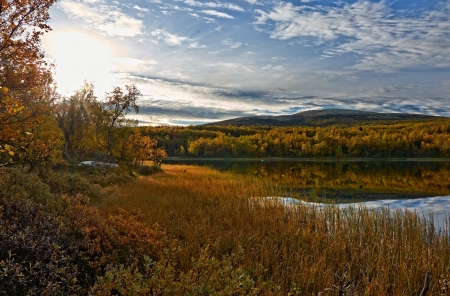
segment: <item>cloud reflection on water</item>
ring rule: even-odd
[[[388,208],[392,211],[399,210],[406,210],[411,212],[415,212],[427,219],[433,216],[433,220],[437,233],[441,230],[445,232],[446,223],[450,215],[450,196],[438,196],[436,197],[410,199],[403,199],[381,200],[353,203],[348,203],[334,204],[334,206],[343,209],[352,207],[356,208],[363,207],[374,210],[379,210],[383,208]],[[307,205],[322,208],[332,205],[323,203],[307,202],[288,197],[279,197],[280,201],[286,206],[299,205]]]

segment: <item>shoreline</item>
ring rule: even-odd
[[[278,157],[254,158],[238,158],[234,157],[226,158],[215,157],[211,158],[204,158],[186,157],[172,156],[164,159],[164,161],[259,161],[263,162],[280,161],[284,161],[289,162],[293,161],[302,162],[312,162],[316,161],[329,162],[368,162],[373,161],[396,162],[450,162],[450,158],[426,158],[422,157],[418,158],[354,158],[350,157],[334,158],[329,157],[307,158]]]

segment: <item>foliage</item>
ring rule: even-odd
[[[63,153],[70,162],[72,159],[71,153],[75,155],[80,162],[83,159],[89,151],[97,148],[95,144],[95,139],[92,135],[94,134],[93,123],[95,113],[101,108],[94,95],[94,88],[92,84],[85,83],[84,87],[68,98],[63,97],[61,101],[57,105],[54,114],[54,116],[64,136],[65,141]]]
[[[146,255],[155,260],[159,260],[164,234],[157,226],[151,228],[138,221],[142,215],[137,211],[130,213],[121,210],[117,215],[102,216],[98,210],[90,205],[87,197],[80,195],[62,198],[60,194],[52,193],[49,187],[36,175],[27,173],[17,168],[1,168],[0,191],[0,294],[17,295],[85,295],[98,276],[102,276],[108,264],[125,264],[124,267],[141,265],[136,259]]]
[[[125,85],[126,93],[119,87],[114,87],[112,92],[106,94],[106,102],[103,104],[102,121],[105,125],[105,130],[106,130],[101,143],[107,150],[111,157],[113,154],[113,147],[115,142],[114,131],[116,129],[129,127],[137,125],[137,121],[128,119],[125,116],[130,112],[130,108],[134,109],[137,114],[139,111],[139,107],[136,102],[141,93],[136,87],[135,85]],[[101,126],[97,126],[99,131]]]
[[[0,294],[11,295],[79,295],[82,291],[79,281],[80,274],[77,267],[76,255],[65,237],[58,220],[44,211],[41,205],[30,200],[16,197],[8,198],[0,194]]]
[[[144,176],[148,176],[153,174],[157,172],[162,172],[162,170],[160,166],[155,165],[151,166],[144,165],[138,167],[138,174]]]
[[[22,200],[31,200],[48,209],[54,209],[61,201],[51,193],[50,187],[46,184],[35,174],[27,174],[23,169],[17,168],[2,168],[0,171],[0,195],[2,198]]]
[[[163,149],[157,147],[157,141],[149,136],[141,134],[137,127],[137,121],[126,117],[131,108],[138,112],[137,98],[142,94],[134,85],[126,85],[126,93],[119,87],[114,87],[112,92],[106,94],[106,102],[99,102],[93,93],[93,85],[87,83],[70,98],[63,98],[58,101],[54,115],[65,140],[63,154],[68,161],[72,161],[74,155],[80,162],[87,158],[107,162],[118,162],[129,165],[142,165],[144,161],[151,159],[159,165],[167,155]]]
[[[80,194],[88,196],[92,198],[100,198],[102,195],[102,187],[99,185],[94,183],[90,180],[76,173],[53,172],[48,169],[44,177],[47,185],[51,188],[52,192],[61,195],[67,195],[74,196]]]
[[[144,259],[144,268],[142,272],[137,268],[124,268],[124,266],[109,266],[105,276],[99,277],[97,284],[93,287],[92,292],[97,295],[111,295],[118,292],[122,295],[164,295],[168,294],[173,295],[259,295],[263,288],[259,285],[264,285],[265,292],[270,291],[271,283],[265,282],[261,283],[253,279],[252,275],[248,272],[240,265],[244,254],[242,249],[238,252],[220,259],[215,258],[209,250],[209,246],[206,246],[201,252],[198,258],[192,258],[192,268],[185,272],[179,272],[174,265],[173,260],[177,251],[176,249],[168,250],[167,248],[162,259],[158,261],[153,261],[146,255]]]
[[[133,160],[133,165],[142,165],[145,160],[151,159],[154,152],[156,148],[157,142],[148,136],[142,136],[138,130],[137,130],[129,136],[129,140],[128,142],[130,146],[129,149],[131,153]]]
[[[30,149],[34,149],[31,161],[35,163],[40,161],[40,157],[46,158],[53,147],[47,147],[47,141],[40,141],[36,136],[30,137],[42,122],[48,121],[45,117],[51,109],[51,103],[56,97],[55,88],[52,81],[51,68],[44,59],[44,55],[41,49],[40,41],[41,35],[51,29],[46,23],[49,19],[48,9],[53,4],[54,0],[44,0],[8,1],[2,0],[0,4],[0,123],[0,165],[13,164],[17,162],[24,163],[31,159],[22,156]],[[35,153],[37,148],[40,153]],[[48,133],[54,133],[50,129]]]
[[[162,162],[164,158],[165,158],[168,156],[165,150],[161,148],[158,148],[154,149],[151,155],[151,160],[153,160],[154,164],[157,166],[161,167]]]
[[[358,126],[298,127],[279,127],[275,128],[230,126],[226,127],[141,127],[141,133],[157,140],[158,146],[166,150],[170,156],[185,155],[193,157],[320,157],[377,157],[381,158],[398,157],[450,157],[450,120],[446,119],[425,121],[412,121],[390,124],[367,124],[362,127]]]
[[[67,226],[66,230],[68,234],[73,240],[82,259],[87,262],[90,268],[97,269],[106,267],[110,262],[115,262],[129,265],[135,262],[139,255],[147,254],[154,258],[158,258],[164,232],[160,231],[157,226],[155,230],[138,221],[141,215],[138,210],[131,213],[121,210],[118,215],[110,216],[106,218],[100,215],[98,209],[90,206],[88,198],[79,195],[75,198],[65,198],[67,207],[62,216],[62,220]]]

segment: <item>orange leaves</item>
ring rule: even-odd
[[[1,149],[1,145],[0,148],[0,153],[7,153],[11,156],[14,156],[14,153],[11,146],[7,144],[6,144],[4,149]]]
[[[23,104],[17,100],[15,99],[10,95],[7,94],[2,97],[4,97],[1,102],[1,106],[5,109],[6,113],[5,115],[9,117],[13,117],[21,112],[24,108]]]
[[[84,259],[88,261],[91,268],[101,268],[112,262],[131,263],[141,255],[147,254],[154,258],[158,258],[160,254],[164,232],[158,229],[152,229],[146,225],[138,221],[140,213],[136,211],[132,213],[121,210],[118,215],[110,216],[106,218],[102,216],[96,208],[90,206],[88,198],[80,195],[73,197],[65,197],[66,207],[63,220],[68,228],[68,232],[77,242],[78,248]]]
[[[131,149],[130,153],[133,158],[133,163],[136,165],[142,165],[144,161],[152,158],[153,151],[156,149],[157,141],[152,139],[148,136],[142,136],[138,130],[137,130],[127,138]]]
[[[31,143],[29,138],[24,134],[39,126],[51,110],[51,102],[56,96],[50,69],[43,56],[40,37],[51,28],[46,24],[49,19],[48,9],[56,1],[52,0],[0,0],[0,127],[0,145],[4,146],[7,144],[14,147],[14,152],[10,149],[8,153],[11,157],[6,162],[0,153],[0,164],[20,162],[15,156],[24,155]],[[19,159],[23,163],[27,163],[27,160]]]

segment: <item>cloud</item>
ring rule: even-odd
[[[221,43],[221,44],[226,46],[230,48],[231,49],[236,49],[242,46],[242,43],[240,42],[235,41],[231,39],[228,38],[224,40]]]
[[[190,15],[198,19],[202,19],[207,23],[215,23],[216,21],[216,20],[212,18],[206,17],[201,16],[195,13],[190,13]]]
[[[223,18],[233,19],[234,17],[226,13],[221,12],[214,10],[201,10],[200,12],[210,15],[218,17]]]
[[[148,12],[149,10],[148,8],[144,8],[137,6],[139,5],[134,5],[133,8],[134,9],[138,10],[142,12]]]
[[[450,111],[448,107],[448,99],[440,98],[425,97],[427,104],[423,104],[424,99],[422,95],[413,98],[399,95],[402,90],[394,86],[386,86],[382,89],[376,88],[367,90],[359,95],[350,95],[346,94],[330,96],[304,96],[286,89],[269,91],[216,87],[206,84],[198,84],[189,82],[185,80],[170,80],[162,78],[149,78],[137,75],[131,75],[121,82],[127,84],[131,83],[136,85],[143,95],[140,99],[140,119],[153,124],[191,124],[211,122],[245,116],[270,114],[275,115],[284,115],[314,109],[354,109],[363,111],[416,113],[432,115],[450,116]],[[242,71],[239,65],[230,65],[218,64],[217,67],[231,69]]]
[[[152,32],[151,31],[151,35],[156,37],[159,41],[160,40],[164,41],[167,45],[172,46],[176,46],[180,45],[185,41],[189,39],[189,38],[172,34],[160,29],[157,29]]]
[[[206,48],[208,46],[204,45],[200,45],[199,43],[195,42],[191,44],[190,44],[189,48],[196,49],[202,48]]]
[[[262,70],[277,71],[282,71],[286,70],[284,66],[278,65],[269,64],[267,65],[262,67]]]
[[[385,1],[376,2],[364,1],[358,1],[352,4],[345,3],[336,7],[318,6],[295,6],[291,3],[282,2],[268,12],[257,10],[258,17],[255,22],[256,27],[263,27],[273,39],[288,40],[301,37],[300,41],[313,37],[318,44],[326,45],[325,56],[329,57],[351,53],[359,54],[360,60],[352,67],[359,70],[373,70],[381,72],[395,71],[404,68],[421,66],[444,67],[450,66],[450,24],[449,20],[450,10],[450,1],[434,10],[425,12],[416,17],[406,16],[400,12],[394,13]]]
[[[242,7],[232,3],[209,2],[201,2],[193,0],[180,0],[187,5],[195,7],[206,7],[219,9],[220,8],[242,12],[246,11],[242,8]]]
[[[111,59],[111,61],[114,66],[116,72],[141,72],[149,70],[153,70],[154,66],[158,64],[158,62],[154,60],[141,60],[132,58],[124,57],[115,57]]]
[[[101,4],[99,5],[92,5],[101,2],[95,1],[82,2],[66,1],[59,2],[59,7],[71,17],[74,18],[81,19],[91,27],[97,30],[112,36],[133,37],[142,34],[144,27],[142,20],[136,19],[120,11],[119,7]]]
[[[192,8],[188,7],[181,7],[177,5],[167,4],[163,4],[165,5],[158,7],[162,10],[168,10],[185,11],[191,11],[189,12],[195,11]]]

